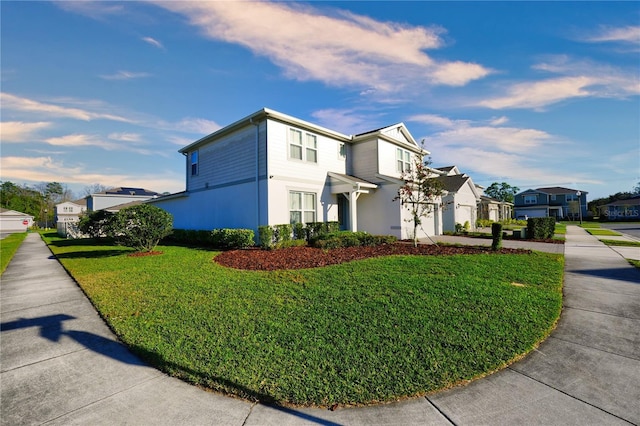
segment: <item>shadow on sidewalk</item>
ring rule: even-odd
[[[640,270],[630,265],[629,267],[619,268],[589,269],[571,269],[567,268],[566,272],[577,274],[590,276],[621,281],[631,284],[640,285]]]
[[[144,366],[145,364],[133,354],[121,343],[90,332],[75,330],[64,330],[63,322],[77,318],[64,314],[56,314],[47,316],[32,318],[24,318],[0,324],[0,332],[33,327],[38,327],[40,336],[52,342],[57,342],[64,336],[68,337],[90,350],[126,364]]]

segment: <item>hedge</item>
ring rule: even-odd
[[[254,231],[250,229],[216,229],[211,232],[211,238],[213,246],[220,249],[241,249],[250,247],[254,245]]]
[[[542,217],[540,218],[529,218],[527,221],[527,232],[528,238],[533,239],[548,239],[553,238],[555,231],[555,218],[551,217]]]

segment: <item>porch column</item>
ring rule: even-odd
[[[349,207],[349,216],[351,231],[353,232],[357,232],[357,200],[359,193],[355,191],[351,191],[348,193]]]

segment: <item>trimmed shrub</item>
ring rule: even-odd
[[[305,240],[308,238],[305,229],[305,225],[302,223],[296,223],[294,224],[293,225],[293,238],[297,240]]]
[[[273,240],[274,234],[273,230],[269,225],[258,226],[259,240],[259,246],[263,249],[268,249],[272,248],[273,244]]]
[[[491,227],[493,221],[489,219],[479,219],[476,221],[476,225],[478,228]]]
[[[493,223],[491,226],[493,240],[492,241],[492,250],[496,251],[500,249],[502,246],[502,240],[503,236],[502,229],[502,224],[498,223]]]
[[[317,248],[328,249],[347,247],[368,246],[374,246],[382,244],[394,243],[398,239],[393,236],[384,236],[372,235],[364,232],[339,231],[320,235],[310,240],[310,245]]]
[[[210,231],[204,230],[193,230],[177,229],[173,229],[172,234],[165,239],[175,243],[196,246],[211,246],[211,235]]]
[[[282,241],[290,241],[292,238],[292,225],[288,224],[282,224],[278,225],[274,225],[273,227],[274,241],[276,244]]]
[[[335,221],[329,222],[311,222],[306,225],[306,237],[309,242],[314,238],[321,235],[333,233],[340,232],[340,226],[339,222]]]
[[[302,247],[307,245],[307,243],[306,239],[292,239],[285,241],[281,241],[274,245],[273,247],[277,249],[281,249],[291,247]]]
[[[227,228],[223,229],[216,229],[211,232],[211,238],[213,246],[220,249],[241,249],[250,247],[254,245],[254,231],[250,229],[230,229]]]
[[[529,218],[527,221],[527,232],[528,238],[533,239],[548,239],[553,238],[555,231],[555,218],[549,217],[542,217],[540,218]]]
[[[110,219],[110,228],[109,232],[116,242],[116,243],[127,247],[131,247],[138,251],[149,252],[153,250],[161,239],[171,234],[173,226],[173,216],[164,210],[155,206],[148,204],[142,204],[122,209]]]

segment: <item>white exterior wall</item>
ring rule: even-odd
[[[289,191],[311,192],[316,194],[316,221],[338,221],[337,195],[331,193],[328,176],[328,172],[346,173],[346,159],[339,157],[339,145],[344,142],[300,128],[269,119],[267,124],[268,150],[268,161],[267,172],[269,177],[268,182],[268,225],[285,224],[290,223],[289,204]],[[292,127],[303,132],[315,135],[317,139],[317,163],[303,161],[289,158],[289,148],[288,139],[289,131]]]
[[[378,151],[379,173],[384,175],[393,177],[400,178],[400,173],[397,172],[396,165],[396,150],[401,147],[385,141],[380,140],[378,143]],[[413,160],[413,154],[412,156],[412,162]]]
[[[377,140],[374,139],[369,141],[356,143],[351,145],[350,170],[351,168],[350,174],[365,180],[373,182],[377,180],[376,175],[378,172],[378,149]]]
[[[463,225],[467,220],[470,225],[470,230],[475,230],[477,217],[477,206],[475,196],[469,188],[466,184],[457,193],[450,193],[443,198],[443,210],[442,214],[443,220],[443,230],[454,232],[456,223]]]
[[[18,215],[12,213],[0,215],[0,232],[26,232],[28,228],[33,225],[33,217],[27,215],[23,215],[18,212],[14,212]],[[28,222],[25,224],[24,222]]]
[[[55,206],[56,210],[56,221],[59,223],[63,223],[65,222],[70,223],[79,222],[79,216],[86,210],[86,206],[76,204],[71,202],[65,202],[59,204]]]

